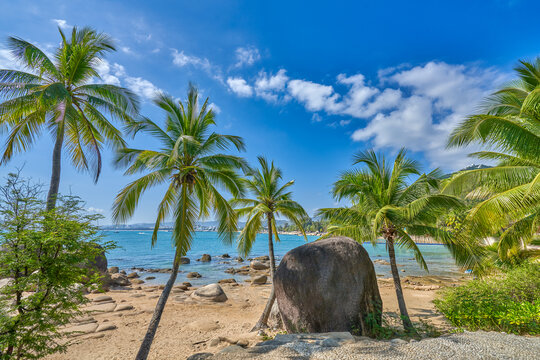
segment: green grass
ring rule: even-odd
[[[518,334],[540,335],[540,263],[527,263],[501,274],[487,278],[473,280],[464,285],[444,290],[439,299],[435,300],[435,305],[447,318],[455,326],[469,330],[501,331]]]

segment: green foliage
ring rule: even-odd
[[[321,233],[326,232],[327,224],[328,226],[328,221],[316,220],[310,218],[300,223],[305,232],[311,232],[309,233],[317,232]],[[293,222],[284,224],[277,229],[284,232],[302,231],[301,228]]]
[[[280,169],[274,166],[273,162],[269,163],[264,157],[258,157],[260,170],[252,170],[248,172],[248,179],[245,180],[246,187],[254,196],[254,198],[235,198],[230,201],[236,208],[236,213],[240,216],[247,216],[246,223],[238,238],[238,246],[239,252],[245,256],[248,255],[256,238],[257,233],[261,231],[263,227],[263,218],[266,217],[268,231],[275,236],[279,242],[279,238],[275,218],[281,216],[294,223],[295,225],[307,240],[303,223],[308,218],[307,214],[300,204],[292,200],[292,193],[288,188],[294,184],[294,180],[281,185],[282,173]]]
[[[438,239],[450,247],[453,246],[450,230],[438,225],[440,217],[452,210],[459,210],[462,206],[462,202],[454,196],[437,194],[440,176],[437,170],[424,174],[420,174],[419,164],[407,158],[405,150],[401,150],[391,167],[384,156],[379,156],[372,151],[358,154],[355,163],[363,164],[365,169],[345,171],[334,185],[333,193],[336,200],[347,199],[352,203],[350,207],[322,209],[318,212],[324,222],[329,220],[328,235],[342,235],[350,237],[361,243],[367,241],[375,242],[380,237],[394,241],[399,246],[413,250],[418,263],[427,271],[427,266],[420,251],[411,236],[417,235],[421,236],[426,235]],[[418,176],[412,183],[408,182],[410,176]]]
[[[163,184],[169,185],[158,207],[152,242],[154,246],[160,225],[169,215],[173,215],[173,239],[176,250],[175,261],[184,255],[190,248],[196,220],[210,216],[212,210],[219,220],[218,233],[226,242],[231,243],[237,227],[237,218],[234,211],[221,193],[221,189],[227,190],[234,196],[242,195],[243,187],[238,170],[247,168],[245,160],[239,157],[218,152],[234,147],[238,150],[244,150],[244,143],[241,137],[212,132],[212,128],[215,124],[215,114],[209,106],[208,98],[200,105],[198,90],[190,84],[186,104],[175,100],[170,96],[161,93],[154,101],[156,105],[165,111],[166,119],[164,129],[148,118],[141,118],[128,124],[127,130],[135,136],[139,132],[143,132],[161,142],[161,146],[158,150],[123,148],[118,151],[116,161],[119,166],[126,166],[125,175],[146,173],[122,189],[116,198],[113,207],[113,219],[118,222],[124,222],[132,216],[143,193],[149,188]]]
[[[444,290],[440,298],[435,301],[436,306],[448,319],[453,325],[470,330],[502,331],[510,333],[540,335],[540,263],[526,263],[505,273],[471,281],[464,285]]]
[[[483,113],[470,116],[461,123],[451,134],[448,146],[465,146],[476,142],[485,146],[487,151],[470,154],[475,157],[499,162],[496,167],[465,171],[455,174],[445,185],[443,193],[461,195],[476,202],[463,221],[464,227],[460,234],[461,241],[469,244],[470,255],[456,258],[461,265],[471,268],[478,274],[484,274],[489,271],[493,258],[493,249],[483,249],[486,237],[496,237],[496,254],[497,262],[503,264],[511,264],[528,257],[538,257],[540,253],[528,251],[527,246],[540,226],[540,57],[531,62],[521,61],[516,69],[517,79],[493,94],[486,100]]]
[[[60,205],[54,211],[45,211],[43,202],[39,200],[41,194],[40,187],[32,185],[28,180],[22,179],[16,174],[10,174],[5,185],[0,188],[0,264],[0,278],[6,285],[0,288],[0,359],[37,359],[49,354],[64,350],[68,344],[57,341],[63,336],[59,331],[59,327],[68,323],[76,316],[81,314],[79,306],[87,301],[81,288],[97,289],[101,276],[97,271],[93,270],[93,260],[103,251],[111,248],[112,244],[108,243],[101,247],[97,227],[93,225],[98,216],[86,214],[79,199],[74,197],[60,198]]]
[[[16,154],[28,150],[45,129],[51,132],[54,139],[65,143],[65,148],[71,157],[71,161],[76,168],[90,171],[97,182],[101,169],[101,152],[104,144],[118,148],[126,146],[121,133],[106,117],[122,121],[128,121],[139,112],[139,102],[137,96],[128,89],[108,84],[90,84],[91,79],[99,78],[97,68],[106,53],[115,50],[111,37],[86,27],[81,29],[74,27],[69,38],[60,28],[61,41],[52,58],[34,45],[20,38],[12,37],[8,38],[8,46],[13,57],[24,67],[24,71],[0,69],[0,96],[6,100],[0,104],[0,130],[8,130],[1,163],[7,162]]]
[[[428,321],[421,319],[418,321],[413,321],[414,327],[414,331],[407,331],[400,325],[402,322],[402,318],[399,314],[392,312],[382,314],[382,325],[377,322],[373,313],[368,314],[366,321],[371,325],[372,332],[369,336],[376,339],[386,340],[396,338],[412,339],[410,338],[419,339],[425,337],[439,337],[443,332]]]

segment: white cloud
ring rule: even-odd
[[[126,46],[122,46],[121,48],[120,46],[120,50],[124,53],[130,55],[134,55],[133,49],[132,51],[131,48]]]
[[[236,77],[237,78],[230,77],[227,79],[227,83],[229,87],[233,92],[242,97],[248,97],[252,96],[253,92],[253,90],[251,86],[247,84],[246,80],[242,78]]]
[[[217,105],[214,103],[210,103],[209,106],[210,110],[211,108],[215,114],[217,114],[221,113],[221,108]]]
[[[154,99],[158,94],[163,91],[157,87],[149,81],[140,77],[126,77],[125,81],[127,86],[129,89],[145,98],[150,99]]]
[[[363,74],[338,75],[334,84],[323,84],[307,80],[290,79],[283,68],[273,75],[261,71],[252,85],[241,78],[233,79],[237,94],[241,96],[251,96],[252,92],[270,102],[274,102],[278,99],[294,99],[304,106],[308,111],[313,112],[312,122],[322,122],[321,111],[331,115],[345,115],[365,121],[364,125],[359,125],[351,136],[353,140],[367,142],[369,146],[394,150],[404,147],[423,153],[432,166],[439,166],[449,169],[456,169],[471,162],[466,156],[473,148],[446,149],[446,142],[452,129],[468,115],[475,112],[480,101],[502,83],[508,79],[508,75],[491,68],[485,68],[475,65],[456,65],[433,61],[423,65],[414,67],[404,64],[395,67],[379,70],[375,85],[370,83]],[[355,124],[350,119],[338,121],[330,120],[329,125],[335,127]]]
[[[366,107],[373,110],[367,111],[364,117],[369,119],[371,111],[374,114],[365,127],[356,130],[352,135],[353,140],[370,142],[377,148],[387,148],[394,149],[406,147],[414,151],[423,152],[432,165],[452,169],[459,169],[472,161],[466,156],[475,148],[446,149],[446,142],[450,133],[467,115],[475,112],[480,101],[505,80],[506,75],[491,69],[462,65],[453,65],[442,62],[430,62],[424,65],[406,69],[392,69],[380,75],[384,84],[396,84],[399,89],[387,88]],[[382,107],[376,105],[384,96],[386,105]],[[404,96],[400,89],[406,90],[410,95]],[[384,111],[391,107],[392,111]]]
[[[88,207],[87,210],[88,212],[95,213],[104,213],[105,210],[100,208],[90,207]]]
[[[263,71],[260,72],[255,82],[254,88],[256,95],[263,98],[268,101],[272,101],[274,102],[278,100],[279,93],[284,90],[289,79],[286,74],[286,70],[281,69],[274,75],[270,75]]]
[[[223,78],[221,68],[210,63],[210,61],[206,58],[201,58],[196,56],[186,55],[183,51],[179,51],[175,48],[171,49],[173,58],[173,64],[179,67],[192,66],[201,69],[215,79],[223,83]]]
[[[51,21],[57,24],[57,26],[64,30],[69,29],[70,29],[74,26],[68,24],[66,20],[62,19],[52,19]]]
[[[323,85],[309,81],[301,80],[292,80],[288,82],[288,87],[289,94],[303,104],[310,111],[316,111],[325,110],[329,112],[336,108],[339,94],[335,93],[332,86]]]
[[[118,86],[125,86],[142,97],[148,100],[154,99],[156,95],[163,91],[151,82],[140,77],[133,77],[128,75],[124,67],[116,62],[112,64],[103,59],[96,64],[96,69],[102,81],[106,83]]]
[[[235,65],[237,67],[242,67],[245,65],[249,66],[253,64],[261,58],[260,54],[258,49],[254,47],[240,47],[236,49],[235,53],[237,61]]]

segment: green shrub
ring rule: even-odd
[[[436,306],[448,319],[453,325],[471,330],[492,330],[518,334],[540,335],[540,263],[526,263],[503,274],[482,279],[473,280],[464,285],[453,288],[449,288],[442,292],[441,297],[435,301]]]
[[[53,211],[46,211],[44,202],[40,200],[41,194],[40,187],[31,184],[28,180],[20,178],[18,174],[9,174],[6,185],[0,187],[0,278],[2,282],[0,289],[0,360],[39,359],[49,354],[65,350],[68,343],[65,339],[65,334],[60,331],[61,326],[68,324],[75,317],[83,314],[79,307],[89,300],[83,294],[82,288],[95,289],[99,288],[101,276],[93,267],[93,261],[102,251],[112,248],[113,244],[100,241],[98,230],[94,224],[97,216],[85,213],[82,202],[73,197],[62,197],[58,199],[58,205]]]

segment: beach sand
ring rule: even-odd
[[[256,333],[249,332],[261,314],[270,291],[270,285],[255,286],[222,284],[223,288],[228,297],[228,302],[215,304],[188,304],[174,300],[178,294],[171,294],[162,317],[150,354],[149,359],[161,360],[184,359],[194,353],[205,351],[215,353],[221,348],[230,345],[225,340],[216,345],[216,339],[222,337],[235,341],[242,340],[251,346],[262,340]],[[143,286],[141,290],[114,290],[104,294],[113,298],[117,305],[132,305],[133,309],[92,315],[101,328],[113,324],[116,329],[83,335],[73,339],[73,344],[69,346],[67,353],[51,355],[45,359],[52,360],[96,360],[100,359],[107,360],[133,359],[143,338],[161,290]],[[404,293],[409,312],[413,320],[424,319],[439,327],[447,326],[443,316],[437,312],[432,302],[436,295],[436,288],[455,282],[451,279],[432,277],[421,277],[417,278],[404,278]],[[379,279],[379,286],[385,312],[399,312],[394,288],[391,279]],[[92,294],[90,298],[94,299],[102,295]]]

